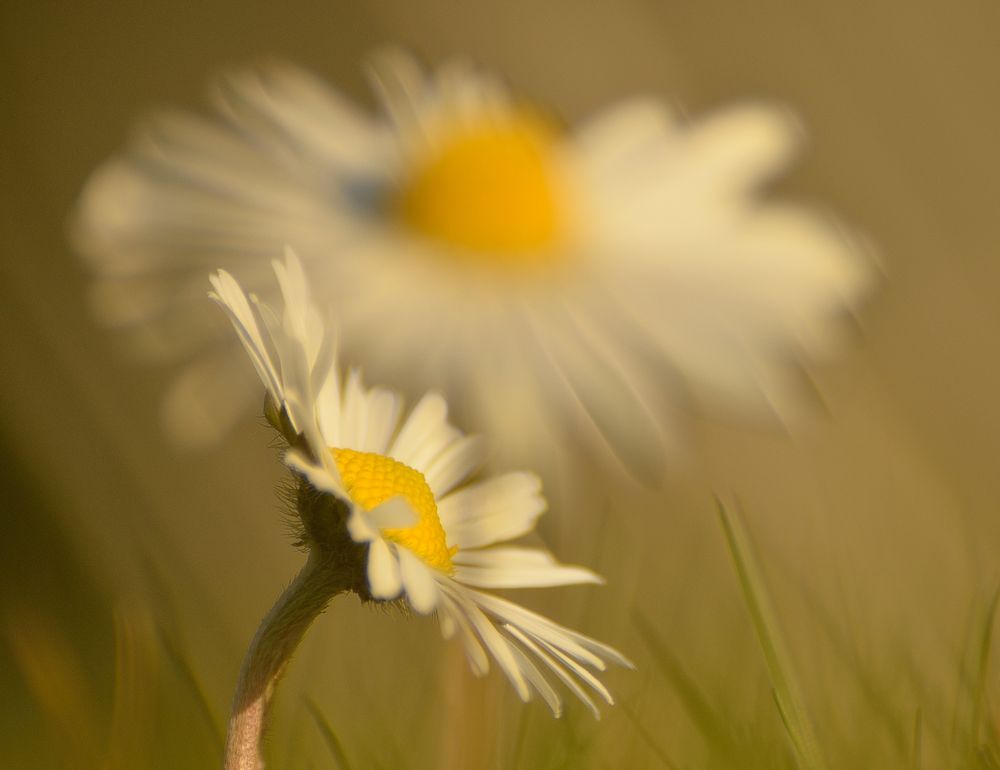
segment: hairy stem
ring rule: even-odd
[[[349,587],[349,576],[341,564],[313,548],[305,565],[265,617],[251,642],[242,666],[236,690],[225,749],[224,770],[259,770],[264,767],[261,746],[271,701],[277,684],[305,633],[314,620],[322,613],[331,599]]]

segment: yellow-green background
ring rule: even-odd
[[[303,557],[290,546],[272,486],[283,475],[265,429],[252,419],[215,450],[185,455],[165,445],[156,413],[168,370],[131,363],[87,314],[85,274],[64,241],[66,215],[89,170],[122,144],[140,112],[166,104],[202,108],[205,81],[217,68],[275,54],[308,66],[368,104],[361,59],[375,45],[399,42],[432,62],[461,53],[504,75],[516,89],[573,120],[631,92],[658,93],[696,114],[737,98],[762,97],[789,103],[801,114],[811,139],[800,162],[777,190],[832,208],[876,242],[887,275],[847,356],[811,371],[820,398],[791,437],[776,429],[694,419],[687,462],[672,467],[660,492],[604,488],[611,501],[604,524],[586,523],[583,537],[565,537],[572,511],[553,511],[545,530],[564,560],[594,565],[609,577],[609,586],[555,590],[524,601],[625,650],[640,668],[605,677],[621,702],[595,727],[578,705],[556,726],[542,705],[521,706],[496,680],[471,684],[431,620],[403,620],[339,599],[312,632],[282,688],[270,749],[273,767],[325,767],[334,763],[303,700],[313,698],[357,767],[740,767],[720,755],[661,652],[665,648],[729,728],[748,743],[746,766],[793,767],[715,514],[713,494],[738,495],[788,639],[822,749],[832,767],[905,767],[917,721],[925,768],[957,766],[966,689],[959,681],[962,656],[997,586],[1000,537],[1000,151],[1000,6],[993,2],[724,2],[505,2],[440,0],[264,3],[97,0],[75,4],[46,1],[5,3],[0,11],[0,469],[0,766],[211,767],[218,762],[212,725],[224,718],[244,643]],[[982,742],[989,743],[998,676],[986,665]],[[661,660],[643,634],[637,613],[657,632]],[[993,767],[985,753],[960,761]]]

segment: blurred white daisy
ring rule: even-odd
[[[212,277],[213,298],[226,310],[269,394],[272,418],[285,424],[284,431],[292,446],[286,453],[287,464],[309,483],[298,499],[306,543],[312,551],[325,550],[336,562],[357,566],[352,588],[367,599],[402,600],[419,614],[436,612],[445,638],[459,635],[474,673],[484,675],[494,659],[524,701],[537,691],[558,716],[562,699],[539,668],[558,678],[598,716],[590,691],[612,704],[611,695],[590,669],[604,670],[606,661],[632,666],[618,651],[479,588],[527,588],[604,582],[588,569],[558,564],[548,552],[535,548],[500,544],[530,533],[546,507],[536,475],[516,472],[467,483],[482,461],[482,444],[478,437],[464,435],[448,423],[445,399],[429,393],[401,420],[400,400],[392,391],[365,388],[356,369],[342,379],[338,372],[336,342],[311,301],[300,262],[289,252],[284,263],[274,263],[285,308],[280,316],[246,295],[232,276],[222,270]]]
[[[166,113],[150,118],[125,151],[96,171],[83,193],[75,220],[75,241],[97,270],[97,305],[109,323],[130,327],[144,350],[168,356],[193,355],[168,398],[169,426],[189,440],[212,440],[254,400],[239,382],[232,355],[198,356],[219,339],[219,329],[195,307],[205,269],[222,266],[266,299],[270,258],[288,243],[301,255],[318,303],[335,310],[347,350],[380,378],[391,378],[413,392],[441,386],[473,427],[489,432],[507,450],[565,451],[568,436],[583,446],[610,446],[635,472],[657,474],[674,433],[676,411],[694,402],[784,417],[799,396],[798,357],[828,354],[844,329],[836,317],[856,305],[871,281],[870,264],[836,223],[801,206],[762,200],[761,187],[790,163],[801,132],[786,110],[754,103],[731,107],[688,122],[658,99],[635,99],[605,110],[571,130],[512,96],[496,79],[455,62],[426,75],[405,55],[390,53],[376,57],[372,73],[383,114],[372,118],[304,71],[278,63],[222,77],[213,93],[216,119]]]

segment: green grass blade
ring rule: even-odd
[[[111,768],[138,767],[148,763],[154,720],[154,700],[156,693],[156,669],[159,661],[157,656],[155,630],[152,620],[142,608],[123,605],[115,609],[115,666],[113,710],[111,719],[108,764]]]
[[[738,516],[729,512],[719,500],[718,509],[721,523],[746,606],[766,664],[779,712],[794,750],[799,767],[803,770],[824,770],[825,766],[794,675],[790,656],[780,632],[767,590],[742,523]]]
[[[994,592],[983,613],[973,624],[960,669],[959,696],[953,720],[956,752],[960,766],[977,767],[984,766],[985,760],[981,755],[981,741],[986,703],[987,680],[995,619],[1000,598],[1000,588]]]
[[[845,628],[845,621],[849,618],[846,609],[836,617],[819,598],[806,581],[795,585],[804,606],[810,609],[812,625],[823,633],[833,652],[839,657],[845,677],[844,686],[848,687],[848,681],[854,684],[863,704],[866,729],[872,732],[879,731],[889,739],[902,764],[911,758],[912,723],[909,713],[903,714],[894,702],[892,689],[885,682],[886,671],[877,669],[866,655],[861,654],[856,644]],[[902,649],[896,650],[896,662],[902,667],[910,657],[904,641]],[[856,724],[847,726],[856,737]],[[847,736],[839,736],[842,744]],[[855,713],[856,720],[862,714]]]
[[[909,767],[913,770],[921,770],[922,764],[923,727],[922,722],[922,711],[918,707],[915,714],[914,722],[912,744]]]
[[[223,753],[225,742],[225,731],[201,683],[193,666],[178,644],[162,626],[157,628],[157,635],[162,649],[166,655],[166,659],[175,674],[188,690],[197,707],[197,711],[212,740],[214,749],[220,758]]]
[[[528,713],[528,709],[518,709],[518,720],[514,740],[512,746],[511,754],[512,760],[509,767],[522,767],[522,757],[525,747],[529,724]]]
[[[972,700],[972,717],[971,730],[974,745],[978,748],[985,707],[985,699],[994,625],[1000,596],[1000,590],[996,590],[993,595],[986,611],[979,639],[976,675],[973,683]]]
[[[646,729],[632,709],[623,703],[619,703],[617,707],[628,719],[632,723],[640,737],[653,754],[660,760],[663,766],[671,770],[679,770],[679,766],[673,761],[670,758],[664,749],[660,747],[650,732]]]
[[[343,746],[329,723],[317,705],[307,697],[304,702],[319,730],[338,770],[351,770],[351,765]]]
[[[713,707],[708,698],[686,671],[645,615],[635,609],[633,613],[633,620],[642,639],[651,652],[658,669],[670,683],[683,704],[694,725],[700,732],[708,747],[714,754],[726,757],[734,757],[741,753],[739,747],[728,723]]]

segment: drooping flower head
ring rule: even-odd
[[[438,394],[428,394],[405,416],[398,396],[389,390],[365,387],[356,369],[342,378],[337,367],[337,341],[331,327],[311,300],[300,261],[289,250],[284,262],[274,264],[283,304],[276,312],[244,293],[234,278],[223,270],[212,277],[213,297],[227,312],[269,395],[269,416],[290,441],[285,460],[301,480],[298,500],[305,545],[322,551],[353,574],[352,588],[364,598],[381,601],[401,600],[419,614],[436,613],[445,637],[459,636],[474,673],[484,675],[495,660],[525,701],[536,691],[558,715],[562,700],[542,670],[561,681],[597,714],[593,693],[612,704],[610,693],[592,672],[605,669],[606,661],[631,666],[618,651],[481,589],[542,587],[603,582],[589,569],[559,564],[547,551],[505,543],[529,533],[546,507],[537,476],[521,471],[470,482],[483,460],[483,442],[476,436],[466,436],[448,422],[446,401]]]
[[[783,416],[796,401],[797,357],[829,353],[839,340],[837,316],[856,304],[870,283],[871,269],[842,228],[802,206],[766,200],[760,188],[790,162],[800,131],[785,109],[745,103],[690,122],[656,99],[634,99],[601,112],[573,129],[511,95],[497,79],[455,62],[427,75],[403,54],[377,56],[371,72],[383,112],[374,119],[298,68],[273,64],[223,77],[214,92],[215,120],[170,113],[152,119],[127,150],[95,173],[82,197],[75,228],[76,241],[98,270],[99,305],[112,322],[132,326],[148,348],[196,355],[171,392],[172,426],[190,437],[208,438],[252,402],[230,359],[196,357],[214,328],[187,305],[206,267],[222,266],[267,298],[271,255],[290,243],[301,256],[319,305],[335,312],[347,349],[371,371],[415,391],[442,387],[475,429],[484,430],[506,451],[531,446],[543,455],[583,435],[592,447],[609,447],[635,471],[655,475],[673,438],[677,408],[694,401]]]

